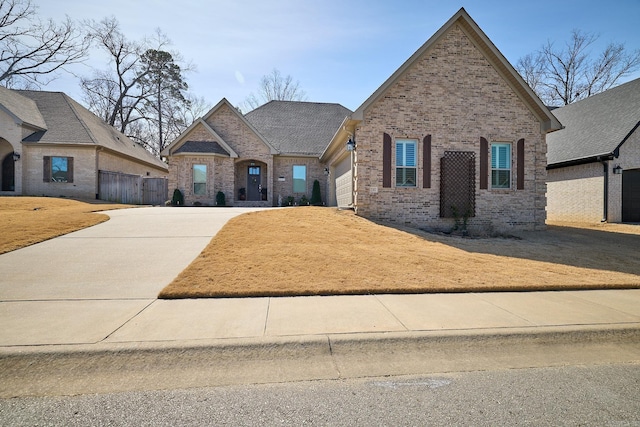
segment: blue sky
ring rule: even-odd
[[[109,0],[34,0],[40,17],[61,20],[66,15],[76,20],[92,19],[97,21],[115,15],[128,39],[137,40],[154,33],[156,28],[162,29],[173,42],[172,48],[198,68],[186,77],[191,91],[214,105],[224,96],[236,106],[257,89],[261,77],[275,68],[299,81],[310,101],[340,103],[353,111],[461,7],[465,9],[511,63],[541,47],[547,40],[564,43],[574,28],[599,34],[600,38],[593,48],[596,53],[609,42],[625,43],[628,50],[640,49],[640,33],[637,22],[640,15],[640,0],[612,0],[608,2],[585,0],[540,0],[533,2],[506,0],[470,0],[466,1],[396,0],[384,1],[368,0],[208,0]],[[82,97],[77,80],[68,74],[49,84],[44,90],[63,91],[79,101]],[[74,74],[90,76],[92,67],[107,68],[104,59],[95,54],[87,63],[73,67]],[[640,77],[639,71],[626,80]]]

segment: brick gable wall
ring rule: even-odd
[[[358,214],[378,220],[436,229],[446,229],[451,227],[453,220],[440,217],[440,160],[447,150],[471,151],[476,155],[476,216],[469,221],[470,228],[497,231],[508,229],[537,229],[545,227],[545,186],[546,146],[539,122],[464,33],[456,24],[427,51],[375,102],[364,113],[364,119],[356,131],[357,143],[355,174],[355,187]],[[384,133],[391,135],[393,142],[397,138],[410,138],[418,141],[418,182],[416,188],[395,188],[395,173],[392,173],[392,188],[383,188],[382,142]],[[480,190],[479,173],[479,150],[481,136],[492,142],[512,142],[512,188],[507,190]],[[423,170],[423,137],[431,134],[431,188],[422,188]],[[516,141],[525,138],[524,190],[516,190]],[[395,150],[391,157],[395,166]]]
[[[207,120],[207,124],[218,133],[233,150],[238,154],[239,158],[234,160],[236,164],[246,160],[254,160],[266,165],[266,177],[263,177],[267,184],[267,190],[268,204],[273,203],[273,185],[268,185],[274,181],[273,160],[273,156],[269,147],[239,118],[237,114],[226,105],[222,105],[219,109],[212,114]],[[237,170],[230,174],[231,179],[237,175],[233,190],[233,197],[238,194],[240,188],[246,187],[246,170]],[[227,194],[227,201],[230,201],[229,195]]]

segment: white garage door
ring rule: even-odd
[[[353,185],[352,174],[351,170],[350,170],[336,178],[336,197],[338,206],[343,208],[352,207],[353,201]]]

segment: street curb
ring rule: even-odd
[[[475,330],[342,334],[178,342],[106,343],[77,346],[52,346],[0,348],[0,397],[37,396],[119,392],[133,390],[205,387],[242,384],[371,377],[391,375],[409,375],[484,370],[609,363],[635,363],[640,361],[640,323],[611,325]]]
[[[589,339],[618,339],[625,338],[633,340],[640,340],[640,323],[617,323],[613,324],[541,326],[537,327],[450,329],[417,331],[350,333],[334,333],[282,336],[181,340],[135,341],[127,342],[106,341],[90,344],[32,345],[0,346],[0,361],[7,357],[31,357],[39,355],[61,356],[68,355],[104,353],[121,353],[143,351],[165,351],[178,350],[182,352],[192,349],[214,348],[223,351],[244,348],[257,348],[270,349],[295,345],[329,345],[333,343],[351,344],[371,342],[376,343],[409,341],[414,342],[434,342],[446,340],[467,341],[497,339],[547,339],[551,338],[578,341]]]

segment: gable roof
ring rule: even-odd
[[[251,129],[266,146],[269,147],[271,154],[279,154],[278,150],[264,137],[261,133],[240,111],[230,104],[226,98],[224,98],[206,114],[203,116],[203,120],[206,120],[212,115],[220,108],[225,105],[250,129]]]
[[[47,144],[66,144],[99,146],[138,160],[158,168],[167,169],[167,165],[154,156],[139,144],[134,142],[62,92],[53,92],[22,90],[16,92],[20,95],[34,102],[46,125],[44,129],[33,133],[22,140],[24,143]]]
[[[553,110],[553,114],[565,125],[564,129],[547,136],[548,151],[547,156],[548,165],[552,168],[570,164],[583,163],[591,161],[597,161],[597,157],[610,158],[617,155],[617,150],[640,124],[640,78],[616,87],[566,106]]]
[[[177,148],[172,154],[190,153],[219,154],[229,156],[229,154],[218,142],[214,141],[193,141],[189,140]]]
[[[353,113],[352,118],[356,120],[362,120],[366,109],[382,96],[424,53],[437,43],[439,39],[455,25],[459,25],[468,37],[525,104],[540,122],[542,131],[549,132],[561,129],[562,125],[543,103],[518,73],[464,9],[463,7],[454,15],[430,38]]]
[[[0,86],[0,109],[4,111],[10,115],[18,125],[31,127],[37,130],[46,130],[47,126],[35,102],[27,97],[21,95],[17,92]]]
[[[240,157],[238,155],[215,130],[210,127],[203,118],[196,120],[184,131],[168,146],[159,154],[166,157],[176,154],[190,154],[194,153],[201,154],[216,154],[225,155],[234,158]],[[211,140],[203,141],[195,141],[188,138],[192,130],[198,126],[202,126],[211,136]],[[209,115],[213,109],[204,117]]]
[[[352,112],[338,103],[321,103],[294,101],[277,101],[273,100],[246,114],[247,120],[282,154],[313,156],[320,156],[327,146],[341,123]]]
[[[174,154],[198,153],[221,154],[225,153],[216,153],[213,145],[208,146],[200,144],[196,146],[192,144],[188,147],[192,149],[207,150],[205,151],[186,151],[186,149],[181,149],[182,145],[187,143],[189,134],[197,125],[203,125],[212,138],[230,157],[238,158],[238,155],[229,145],[212,127],[207,124],[206,120],[210,117],[217,111],[224,106],[228,107],[230,111],[258,137],[269,149],[272,154],[278,154],[277,149],[271,145],[257,129],[233,106],[229,102],[226,98],[223,98],[203,116],[196,120],[161,152],[161,155],[167,157]]]

